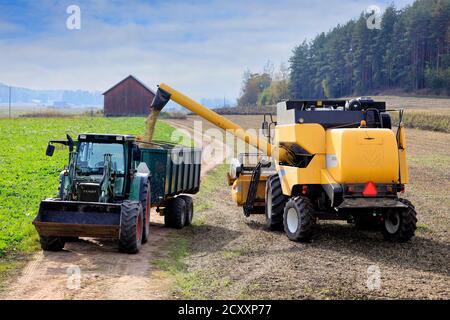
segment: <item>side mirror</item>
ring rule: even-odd
[[[140,162],[141,160],[141,152],[139,148],[140,147],[134,146],[133,149],[133,161],[137,161]]]
[[[46,151],[46,156],[52,157],[54,153],[55,149],[55,146],[54,146],[50,144],[48,144]]]
[[[262,130],[263,134],[265,137],[269,137],[270,135],[269,123],[266,121],[265,120],[262,124]]]

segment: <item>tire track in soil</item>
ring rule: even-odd
[[[101,240],[84,238],[79,241],[67,243],[63,252],[46,252],[40,251],[36,253],[22,271],[21,275],[15,279],[11,279],[9,285],[0,295],[0,299],[15,300],[30,299],[35,300],[86,299],[170,299],[172,280],[154,266],[153,262],[166,256],[166,252],[164,252],[171,230],[164,228],[164,220],[153,208],[151,216],[151,229],[149,242],[142,246],[140,253],[136,255],[119,254],[117,250],[117,241]],[[220,141],[204,136],[203,146],[217,148],[225,148]],[[170,125],[189,131],[196,140],[197,144],[203,143],[193,133],[192,127],[179,123],[167,121]],[[76,289],[77,279],[67,273],[70,267],[77,267],[81,270],[80,287]],[[210,161],[206,162],[202,161],[202,177],[217,164]]]

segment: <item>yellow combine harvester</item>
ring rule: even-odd
[[[313,227],[317,220],[346,220],[361,227],[380,228],[388,241],[406,242],[414,236],[417,220],[414,206],[407,200],[399,198],[398,194],[404,192],[404,187],[408,182],[405,135],[402,120],[403,112],[399,110],[400,120],[396,134],[391,127],[391,119],[384,102],[374,102],[370,97],[351,100],[305,101],[284,101],[277,105],[277,122],[265,117],[262,127],[265,139],[247,133],[239,126],[196,102],[165,84],[161,84],[152,105],[154,110],[160,111],[170,99],[174,101],[223,129],[233,133],[239,138],[259,149],[261,154],[244,154],[232,161],[228,179],[232,189],[232,197],[244,210],[245,216],[264,211],[268,228],[275,229],[283,227],[289,239],[296,241],[309,241],[313,234]]]

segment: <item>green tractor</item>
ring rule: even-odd
[[[180,229],[192,222],[193,210],[192,198],[180,193],[193,194],[199,191],[200,164],[184,160],[182,156],[194,153],[198,156],[199,151],[191,148],[179,148],[172,145],[155,143],[149,148],[140,148],[134,137],[129,135],[81,134],[76,142],[68,135],[65,141],[50,141],[46,151],[47,156],[53,156],[55,148],[54,144],[61,144],[69,147],[69,164],[60,174],[57,198],[47,199],[41,202],[38,214],[33,223],[39,234],[42,249],[48,251],[58,251],[63,249],[66,242],[81,237],[118,239],[120,251],[126,253],[137,253],[143,243],[148,242],[150,230],[150,207],[157,207],[159,212],[164,213],[166,226]],[[175,185],[172,176],[180,172],[193,173],[186,177],[189,181]],[[182,160],[174,163],[173,155],[177,155],[179,159],[181,153]]]

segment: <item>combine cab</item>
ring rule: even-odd
[[[165,215],[165,226],[179,229],[191,223],[193,215],[193,207],[192,198],[184,194],[196,194],[199,189],[201,150],[176,147],[172,145],[159,143],[148,144],[144,149],[139,147],[133,136],[116,135],[82,134],[75,143],[68,135],[66,141],[50,141],[46,154],[52,156],[55,149],[54,144],[62,144],[68,146],[70,151],[69,164],[60,175],[57,198],[47,199],[41,202],[38,214],[33,223],[39,233],[42,250],[58,251],[63,249],[65,242],[74,238],[87,237],[118,239],[120,251],[127,253],[137,253],[143,243],[148,241],[150,229],[150,207],[157,207],[159,212]]]

